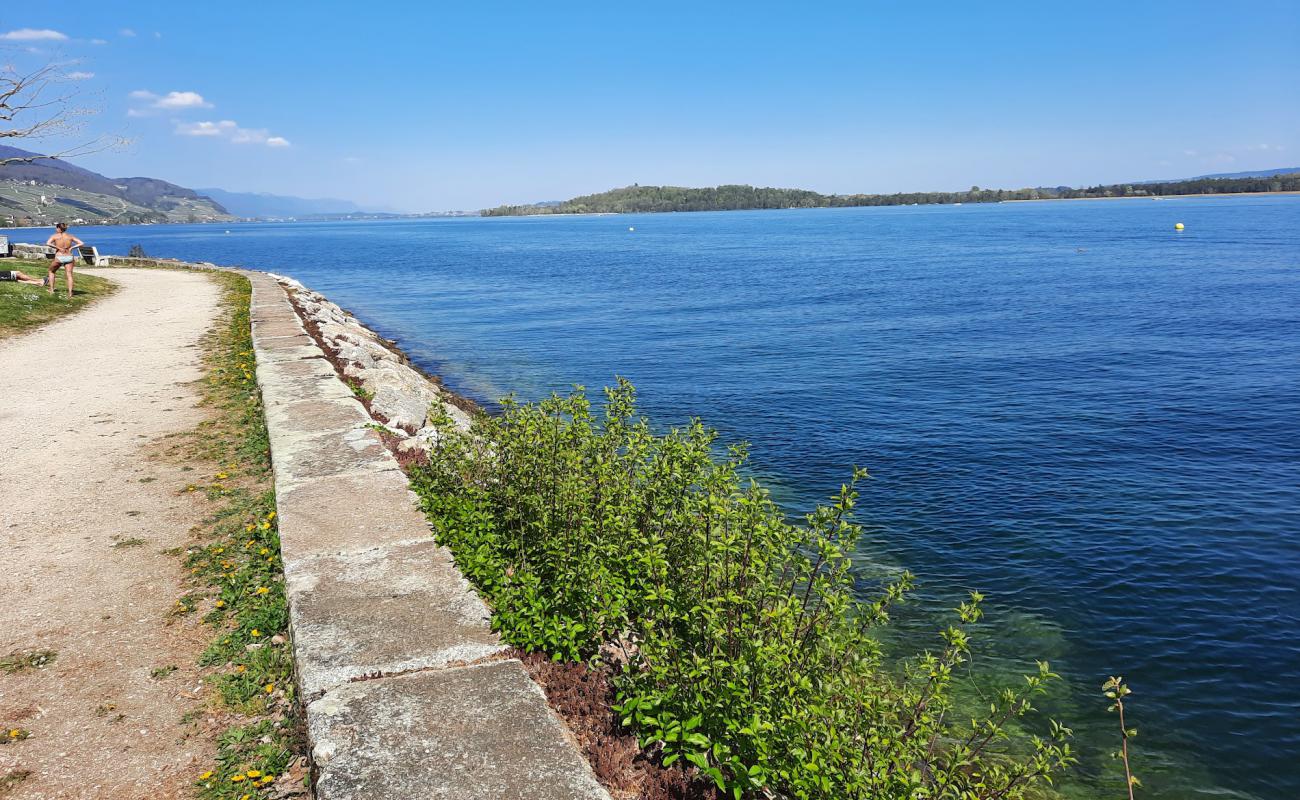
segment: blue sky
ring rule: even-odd
[[[814,3],[248,3],[18,2],[0,9],[0,56],[21,66],[52,58],[68,61],[82,100],[98,109],[90,129],[131,138],[129,148],[85,157],[77,163],[113,176],[148,175],[186,185],[352,199],[370,206],[416,211],[458,209],[568,197],[633,183],[691,185],[750,183],[844,193],[1094,183],[1300,165],[1300,2],[955,3],[838,2]]]

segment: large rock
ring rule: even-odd
[[[390,425],[412,431],[425,427],[430,406],[439,398],[438,389],[414,369],[395,363],[382,363],[377,368],[365,371],[362,377],[364,388],[371,393],[370,409],[387,420]]]

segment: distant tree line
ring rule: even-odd
[[[1300,173],[1267,177],[1220,179],[1197,179],[1152,183],[1130,183],[1077,188],[1063,186],[1016,189],[984,189],[973,185],[969,191],[880,194],[824,195],[813,191],[796,189],[761,188],[745,185],[728,185],[706,188],[634,185],[551,204],[503,206],[482,211],[483,216],[602,213],[637,213],[767,209],[978,203],[1029,200],[1198,195],[1202,194],[1300,191]]]

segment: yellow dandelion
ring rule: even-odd
[[[246,532],[251,532],[255,530],[255,525],[251,524],[247,524],[245,528]]]
[[[220,472],[215,475],[216,479],[224,479],[228,477],[228,474],[224,472]]]
[[[231,776],[230,781],[233,783],[238,783],[246,780],[246,776],[240,774],[236,774],[238,775]]]
[[[259,770],[251,769],[246,772],[247,778],[258,778],[262,776],[262,774]]]
[[[267,694],[271,694],[275,689],[275,685],[272,683],[265,685],[264,689]]]
[[[266,555],[270,553],[269,548],[268,548],[263,547],[259,552],[262,555]]]
[[[201,780],[205,780],[211,778],[213,774],[213,772],[209,770],[200,775],[199,778]]]
[[[268,587],[259,587],[256,591],[257,595],[262,595],[266,594],[270,591]]]
[[[274,776],[268,774],[262,778],[260,782],[263,784],[267,784],[273,782]]]
[[[264,530],[266,530],[270,528],[271,527],[269,522],[263,522],[260,527]]]
[[[276,513],[277,512],[273,511],[269,513],[266,515],[267,520],[272,520],[276,517]]]
[[[21,731],[18,729],[11,729],[9,733],[10,738],[16,738],[21,735]]]
[[[266,559],[267,563],[271,563],[273,562],[273,558],[271,557],[269,557]]]
[[[226,604],[224,600],[217,600],[215,604],[216,609],[217,608],[224,608]]]
[[[252,796],[252,795],[248,793],[244,793],[246,794],[241,795],[240,800],[251,800]]]
[[[241,664],[236,667],[236,671],[239,673],[243,673],[247,670],[246,665]]]
[[[253,629],[250,634],[251,636],[256,638],[261,636],[261,633],[259,629]]]

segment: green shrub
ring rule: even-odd
[[[508,642],[561,660],[590,659],[601,653],[624,667],[616,678],[622,719],[667,764],[693,764],[727,793],[809,798],[1018,798],[1072,764],[1067,729],[1049,722],[1044,738],[1012,734],[1010,723],[1032,711],[1031,699],[1056,677],[1044,663],[1021,687],[1003,691],[982,718],[959,722],[949,694],[955,670],[969,658],[968,627],[981,617],[979,594],[962,604],[936,651],[901,660],[886,658],[875,636],[913,584],[907,573],[866,601],[857,597],[851,557],[861,529],[852,521],[861,469],[831,502],[792,524],[765,490],[740,475],[747,454],[742,446],[718,454],[716,434],[698,422],[657,436],[636,410],[633,386],[624,381],[607,391],[603,415],[597,418],[582,390],[529,405],[506,400],[500,417],[479,417],[471,433],[458,432],[443,413],[429,466],[414,468],[412,478],[440,541],[450,547],[460,567],[494,608],[493,623]]]

